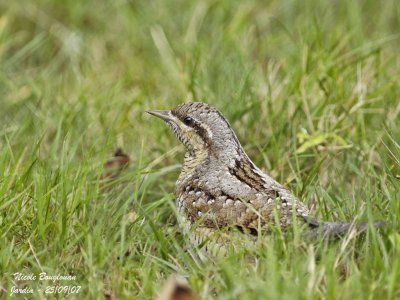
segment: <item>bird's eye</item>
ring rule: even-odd
[[[183,123],[187,126],[193,126],[194,124],[194,120],[190,117],[186,117],[185,119],[184,117]]]

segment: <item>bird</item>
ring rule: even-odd
[[[193,237],[193,243],[200,245],[209,239],[214,233],[222,230],[226,236],[231,231],[239,232],[248,236],[257,236],[263,233],[271,233],[271,228],[278,226],[285,232],[296,222],[306,228],[306,233],[310,236],[336,237],[344,234],[353,228],[358,231],[366,231],[367,223],[360,224],[319,221],[311,215],[309,208],[289,190],[260,169],[254,164],[244,150],[229,122],[219,110],[205,103],[199,102],[189,102],[182,104],[171,110],[151,110],[146,112],[165,121],[186,148],[182,169],[175,186],[175,196],[179,222]],[[377,228],[382,225],[376,224]]]

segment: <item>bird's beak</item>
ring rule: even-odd
[[[171,117],[171,112],[168,110],[163,111],[161,110],[154,110],[150,111],[146,111],[146,112],[163,120],[167,122],[169,121],[173,121],[174,120],[172,116]]]

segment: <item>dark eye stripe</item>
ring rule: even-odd
[[[211,140],[208,134],[207,130],[201,122],[199,122],[192,118],[183,113],[176,109],[171,111],[172,114],[178,118],[187,126],[193,127],[195,131],[207,145],[211,145]]]
[[[195,129],[196,132],[206,144],[210,145],[211,141],[207,131],[205,127],[201,125],[197,125]]]

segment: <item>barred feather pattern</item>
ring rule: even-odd
[[[177,208],[180,216],[180,222],[187,232],[192,234],[192,243],[201,244],[212,238],[217,229],[228,235],[230,228],[251,236],[270,232],[271,226],[279,226],[285,231],[295,220],[306,227],[309,236],[341,236],[351,229],[363,231],[367,228],[366,224],[362,224],[321,222],[311,216],[308,208],[286,188],[258,168],[250,159],[245,152],[231,126],[224,116],[217,110],[206,104],[197,102],[183,104],[168,112],[168,125],[187,149],[181,173],[176,183],[175,191]],[[378,228],[383,224],[377,223]],[[194,226],[196,230],[191,231]]]

